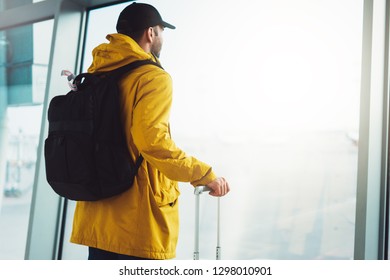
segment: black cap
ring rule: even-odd
[[[128,6],[120,13],[116,27],[118,33],[125,33],[130,32],[139,31],[146,28],[151,27],[158,25],[171,29],[175,29],[176,27],[164,21],[159,13],[156,8],[148,4],[138,3],[133,3]]]

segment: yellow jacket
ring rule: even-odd
[[[168,73],[153,65],[145,65],[138,68],[123,78],[120,84],[122,93],[121,98],[121,112],[124,123],[128,146],[134,160],[141,154],[144,158],[133,185],[129,190],[115,197],[95,202],[78,202],[75,210],[71,242],[122,254],[154,259],[167,259],[175,257],[179,228],[178,203],[179,191],[177,181],[188,182],[195,186],[207,184],[216,178],[209,165],[187,155],[177,147],[171,138],[169,126],[169,115],[172,99],[172,82]],[[130,37],[119,34],[112,34],[107,36],[109,43],[99,45],[93,52],[93,62],[88,71],[93,72],[109,71],[136,60],[151,59],[157,61],[152,55],[147,53],[134,41]]]

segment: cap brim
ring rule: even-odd
[[[165,28],[176,29],[176,27],[164,21],[163,20],[162,24]]]

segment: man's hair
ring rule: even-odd
[[[144,33],[149,27],[147,28],[135,31],[120,30],[118,33],[126,35],[130,37],[135,41],[138,42],[140,41]],[[155,36],[158,36],[158,30],[155,25],[153,28],[152,26],[153,31]]]
[[[134,41],[139,42],[142,37],[144,33],[147,29],[143,29],[135,31],[130,31],[122,30],[118,33],[126,35],[132,38]]]

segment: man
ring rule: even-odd
[[[155,65],[143,65],[120,80],[121,96],[121,112],[129,150],[134,160],[141,154],[144,159],[139,169],[133,185],[129,190],[115,197],[95,202],[78,202],[75,211],[71,242],[89,246],[89,259],[167,259],[175,257],[179,229],[178,202],[179,193],[177,181],[188,182],[195,186],[206,185],[211,189],[210,195],[222,196],[229,192],[229,186],[224,178],[217,178],[210,166],[186,154],[176,146],[170,135],[169,116],[172,99],[172,83],[169,74]],[[110,43],[102,44],[93,50],[93,62],[88,72],[109,71],[137,60],[149,59],[159,63],[158,59],[163,43],[163,28],[175,29],[175,27],[163,21],[158,11],[152,5],[133,3],[125,8],[118,18],[117,29],[118,33],[106,36]]]

